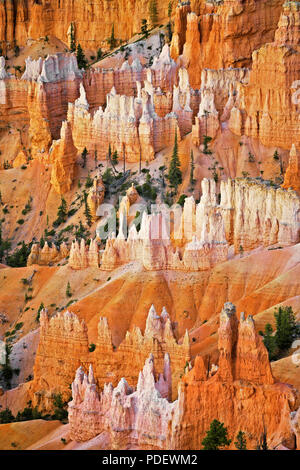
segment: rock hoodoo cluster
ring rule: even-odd
[[[296,394],[292,387],[275,382],[271,372],[267,351],[255,330],[254,319],[250,316],[246,319],[242,313],[238,322],[233,304],[226,303],[220,315],[219,340],[219,365],[211,375],[201,356],[196,357],[194,367],[186,373],[179,383],[177,401],[171,402],[167,401],[166,394],[171,376],[169,356],[165,355],[164,372],[158,376],[155,371],[153,355],[148,358],[142,371],[139,375],[136,389],[129,386],[123,377],[116,388],[109,384],[105,385],[103,391],[98,393],[92,365],[87,376],[82,368],[78,368],[72,387],[72,400],[69,404],[69,417],[71,428],[71,438],[77,441],[86,441],[103,432],[107,435],[107,446],[165,449],[199,449],[205,433],[213,419],[221,419],[229,429],[229,438],[234,438],[239,430],[243,430],[252,449],[258,444],[256,436],[260,436],[267,430],[268,444],[275,446],[281,444],[293,446],[294,438],[290,415],[296,405]]]
[[[168,385],[165,389],[166,396],[171,398],[176,396],[178,381],[190,359],[190,353],[189,338],[187,333],[182,344],[178,344],[174,334],[174,327],[166,310],[164,308],[160,316],[156,313],[154,306],[152,306],[147,317],[144,334],[136,326],[131,332],[127,332],[126,337],[117,348],[113,345],[111,333],[106,318],[100,318],[98,326],[98,336],[95,351],[89,352],[88,332],[85,322],[80,320],[75,314],[69,312],[59,313],[49,318],[47,311],[42,311],[40,316],[41,332],[34,370],[34,379],[31,388],[33,402],[45,409],[51,407],[52,403],[51,397],[54,392],[62,392],[66,398],[68,394],[68,387],[72,381],[75,372],[79,366],[85,366],[90,363],[93,367],[96,384],[101,387],[110,380],[115,386],[123,376],[132,385],[136,384],[139,372],[150,353],[154,355],[157,371],[163,373],[165,366],[165,358],[168,357],[168,363],[172,365],[172,373],[168,378]]]

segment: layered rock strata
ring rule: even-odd
[[[112,342],[112,336],[106,318],[100,318],[98,326],[98,337],[95,352],[89,352],[88,331],[84,321],[80,321],[75,314],[68,312],[57,314],[53,317],[49,317],[47,311],[41,312],[40,321],[41,326],[40,339],[34,369],[34,380],[31,386],[31,393],[33,402],[43,409],[51,409],[53,393],[62,392],[64,397],[68,396],[68,388],[79,365],[85,368],[92,364],[95,375],[95,381],[100,388],[110,380],[115,387],[123,376],[131,386],[135,386],[138,379],[138,374],[149,354],[153,353],[157,366],[157,371],[163,373],[165,365],[164,360],[167,353],[172,367],[172,373],[168,378],[168,386],[164,389],[165,397],[176,397],[178,381],[190,359],[190,350],[188,334],[187,333],[182,344],[178,344],[175,338],[174,327],[165,309],[158,315],[152,305],[147,318],[144,334],[136,326],[131,332],[127,332],[126,336],[117,349]]]
[[[226,302],[220,316],[219,339],[219,366],[207,366],[201,356],[196,357],[194,367],[184,375],[178,386],[179,394],[178,399],[171,403],[165,398],[171,373],[169,356],[165,356],[164,371],[161,375],[155,373],[153,355],[148,358],[139,377],[136,390],[129,386],[124,377],[114,389],[112,384],[105,385],[103,390],[98,394],[92,366],[87,376],[81,368],[77,370],[72,387],[72,400],[69,404],[69,419],[71,430],[71,438],[79,442],[88,440],[102,433],[107,433],[107,447],[149,449],[201,449],[202,441],[213,419],[219,419],[228,428],[228,435],[233,441],[239,430],[243,430],[246,436],[248,449],[256,448],[264,432],[267,432],[267,439],[269,447],[281,445],[293,448],[295,443],[294,433],[298,431],[298,415],[294,413],[296,405],[296,391],[290,385],[275,383],[272,375],[267,351],[263,344],[262,339],[256,332],[253,317],[241,315],[240,322],[237,318],[234,305]]]
[[[298,32],[300,17],[300,8],[298,2],[286,2],[283,7],[274,42],[266,44],[254,52],[252,57],[253,63],[248,85],[242,86],[239,91],[239,99],[232,111],[229,127],[234,133],[258,138],[263,145],[280,147],[284,149],[290,149],[292,142],[298,148],[300,144],[299,137],[300,133],[299,114],[300,110],[298,97],[299,93],[300,51],[299,36]]]

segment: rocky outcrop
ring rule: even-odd
[[[300,166],[299,155],[296,148],[294,144],[293,145],[290,152],[289,163],[285,173],[284,180],[282,187],[286,189],[291,188],[299,193],[300,191]]]
[[[297,449],[300,450],[300,407],[297,412],[293,412],[291,415],[292,419],[292,428],[296,436],[296,441]]]
[[[178,4],[175,12],[174,27],[174,33],[173,31],[171,46],[170,51],[172,58],[176,60],[178,56],[182,54],[184,45],[186,40],[187,16],[187,14],[191,12],[191,8],[190,4],[182,5]]]
[[[99,249],[96,240],[91,239],[89,245],[85,245],[85,241],[82,237],[80,243],[76,240],[72,242],[70,250],[69,261],[68,259],[68,264],[71,268],[76,270],[83,269],[89,267],[99,267]]]
[[[245,179],[221,181],[219,201],[215,180],[202,179],[202,195],[200,203],[196,205],[193,196],[185,200],[183,212],[175,213],[173,229],[170,233],[170,212],[161,209],[160,213],[149,215],[143,213],[140,232],[137,232],[135,224],[131,225],[127,234],[128,223],[122,223],[117,237],[112,233],[106,244],[101,260],[101,269],[109,270],[138,259],[147,270],[168,270],[201,271],[210,269],[217,264],[227,260],[229,246],[234,245],[236,254],[262,246],[295,244],[299,242],[299,227],[298,215],[300,207],[300,199],[294,191],[273,187],[265,181]],[[172,239],[177,241],[175,248]]]
[[[69,250],[64,241],[58,249],[53,243],[51,247],[49,247],[47,240],[42,248],[37,242],[32,245],[31,251],[27,260],[27,267],[35,264],[44,266],[45,265],[50,265],[58,262],[62,260],[67,258],[69,254]]]
[[[177,114],[170,114],[161,119],[155,113],[150,95],[144,89],[141,94],[141,98],[130,97],[116,94],[114,87],[107,96],[107,104],[104,112],[100,106],[92,118],[88,110],[87,102],[82,106],[82,100],[78,100],[73,104],[69,104],[68,117],[72,130],[75,145],[81,152],[85,147],[91,152],[97,151],[97,159],[102,160],[106,159],[110,144],[112,151],[117,151],[120,156],[125,155],[125,159],[129,162],[139,161],[141,156],[142,160],[152,160],[156,152],[160,151],[165,147],[173,144],[177,126]]]
[[[292,424],[289,417],[296,407],[296,391],[291,386],[275,382],[272,375],[267,351],[260,336],[256,333],[253,319],[250,315],[246,320],[243,314],[238,322],[234,305],[226,302],[220,316],[219,338],[220,366],[205,364],[203,357],[197,356],[192,370],[187,369],[178,386],[179,396],[172,404],[165,397],[170,384],[172,364],[167,354],[164,358],[164,371],[160,376],[155,372],[153,355],[148,358],[139,377],[136,390],[129,386],[123,377],[117,387],[113,388],[112,384],[106,385],[99,394],[91,365],[87,376],[82,368],[78,369],[72,387],[72,400],[69,404],[69,419],[71,430],[71,439],[78,441],[86,441],[104,432],[107,436],[109,448],[166,449],[201,449],[202,441],[213,419],[218,419],[227,426],[229,438],[233,441],[239,430],[243,430],[246,436],[248,449],[256,448],[263,433],[267,432],[268,445],[272,448],[280,444],[291,448],[295,445],[294,432],[298,433],[298,415],[293,413]],[[155,325],[160,319],[148,317],[147,324]]]
[[[88,331],[84,321],[80,321],[76,315],[68,312],[59,313],[50,319],[46,311],[42,311],[40,321],[41,327],[39,348],[38,347],[34,369],[34,380],[31,386],[31,393],[33,400],[40,408],[51,409],[52,403],[51,398],[53,393],[61,392],[65,397],[69,396],[68,386],[71,382],[76,370],[80,366],[85,368],[88,364],[92,364],[95,375],[95,381],[100,388],[110,381],[116,386],[123,376],[131,386],[136,386],[139,372],[149,354],[153,353],[156,363],[157,373],[163,373],[165,369],[164,359],[167,353],[172,369],[172,373],[168,374],[168,385],[163,387],[162,394],[170,399],[176,397],[178,381],[190,359],[190,348],[188,334],[184,337],[182,344],[178,344],[175,338],[174,327],[166,310],[159,316],[152,305],[147,318],[144,336],[139,328],[134,327],[132,331],[127,333],[125,338],[116,349],[112,342],[112,336],[106,318],[99,318],[98,335],[95,352],[89,352]]]
[[[54,55],[48,55],[46,59],[39,58],[38,60],[32,60],[30,56],[25,59],[25,71],[22,76],[22,80],[35,81],[46,83],[52,83],[60,81],[72,81],[77,78],[81,79],[83,76],[83,72],[78,67],[76,56],[75,54],[58,53]]]
[[[206,68],[218,70],[222,68],[235,67],[248,67],[251,63],[252,52],[267,42],[273,41],[280,13],[282,2],[278,0],[263,3],[246,0],[245,2],[226,0],[222,2],[207,2],[201,5],[199,10],[200,16],[186,8],[178,7],[176,14],[175,29],[171,45],[172,57],[178,58],[178,62],[185,65],[188,69],[192,88],[200,89],[201,79],[201,71]],[[185,41],[183,49],[181,44]]]
[[[101,260],[101,269],[107,270],[111,270],[121,265],[134,260],[139,260],[147,270],[173,270],[200,271],[209,269],[218,263],[226,260],[228,255],[228,245],[226,241],[224,229],[217,234],[213,229],[209,232],[205,233],[205,226],[203,232],[205,236],[198,239],[194,236],[189,244],[188,242],[182,249],[178,247],[174,248],[170,240],[169,220],[169,216],[161,212],[157,214],[148,215],[144,212],[142,217],[141,228],[138,233],[134,224],[129,228],[128,239],[125,233],[120,231],[116,239],[112,233],[111,238],[107,240],[106,247]]]
[[[48,410],[53,407],[53,393],[58,392],[62,393],[64,399],[67,399],[70,393],[68,388],[71,383],[74,372],[80,365],[82,361],[87,360],[89,352],[88,347],[88,337],[86,325],[84,321],[80,321],[76,315],[70,312],[58,313],[50,318],[46,309],[40,312],[40,339],[34,366],[34,380],[31,384],[31,390],[32,401],[34,405]]]
[[[67,44],[71,23],[73,23],[76,42],[87,48],[95,51],[100,47],[107,47],[106,39],[111,36],[112,25],[114,25],[116,38],[127,40],[140,30],[142,17],[149,19],[149,0],[134,0],[129,3],[123,0],[113,0],[108,3],[104,0],[83,1],[79,0],[67,0],[59,4],[53,0],[46,3],[31,1],[14,2],[10,0],[6,0],[0,4],[0,42],[6,45],[6,41],[12,45],[15,40],[18,45],[26,45],[27,39],[36,39],[49,35],[55,36]],[[158,25],[167,21],[168,6],[169,2],[164,0],[158,6]]]
[[[164,372],[158,376],[155,371],[153,354],[146,360],[143,370],[140,372],[136,390],[129,386],[126,380],[122,378],[117,387],[113,388],[111,384],[105,385],[103,391],[98,395],[91,365],[87,376],[82,368],[78,368],[72,387],[72,400],[69,404],[68,409],[70,428],[70,438],[78,442],[86,441],[103,432],[109,433],[110,443],[113,447],[122,448],[128,443],[139,448],[156,448],[163,447],[163,442],[167,433],[168,425],[171,418],[174,405],[170,404],[165,397],[165,389],[168,389],[170,377],[170,364],[169,357],[166,353],[165,357]]]
[[[72,135],[71,126],[67,121],[63,121],[61,129],[61,135],[59,140],[53,142],[49,151],[50,157],[50,162],[52,163],[51,178],[51,183],[58,194],[63,194],[67,192],[71,189],[74,179],[76,167],[77,153],[77,149],[74,145]]]
[[[94,221],[98,219],[97,212],[98,207],[101,205],[104,199],[105,191],[105,186],[102,180],[102,178],[100,174],[95,177],[93,181],[93,185],[89,191],[88,193],[87,202],[90,209],[91,214]]]
[[[269,448],[275,447],[281,443],[293,449],[294,443],[293,433],[290,423],[290,412],[294,410],[296,405],[296,391],[289,385],[274,382],[271,371],[267,353],[260,336],[256,333],[254,322],[250,315],[246,320],[242,313],[238,322],[235,312],[235,308],[232,304],[226,303],[220,316],[219,339],[219,349],[220,355],[218,371],[211,377],[207,379],[207,369],[201,356],[196,358],[194,368],[184,376],[179,386],[179,396],[172,423],[171,444],[169,448],[188,449],[201,448],[201,443],[213,419],[217,419],[224,423],[228,430],[229,438],[234,439],[240,429],[245,433],[248,449],[255,449],[261,438],[262,434],[266,431]]]
[[[263,145],[280,147],[286,149],[290,149],[293,142],[299,148],[299,120],[298,85],[300,65],[300,50],[298,30],[300,11],[298,2],[287,2],[283,5],[283,9],[275,36],[275,41],[264,45],[253,53],[253,64],[250,76],[249,84],[240,88],[237,106],[233,110],[231,130],[240,135],[244,134],[259,139]]]
[[[210,229],[215,231],[214,235],[210,235],[210,239],[222,240],[221,230],[225,230],[225,238],[229,244],[234,244],[237,253],[241,245],[245,251],[262,245],[267,246],[279,243],[284,245],[299,243],[299,228],[298,215],[300,199],[294,191],[288,191],[270,186],[267,182],[247,179],[241,179],[221,181],[220,192],[220,204],[217,203],[216,185],[214,181],[203,179],[202,184],[202,199],[196,208],[193,203],[190,208],[190,201],[186,200],[187,210],[184,206],[183,216],[185,237],[190,240],[193,233],[198,237],[202,236],[204,241],[208,234]],[[195,233],[191,231],[190,220],[195,220]],[[215,221],[211,217],[219,218],[221,225]]]

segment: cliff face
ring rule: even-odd
[[[101,46],[106,45],[106,39],[110,36],[113,24],[115,31],[115,36],[119,39],[128,39],[141,30],[141,18],[149,18],[149,0],[95,0],[91,1],[85,0],[65,0],[61,2],[57,0],[35,2],[34,0],[3,0],[0,5],[0,41],[7,41],[11,43],[15,40],[20,45],[24,45],[29,38],[36,39],[42,36],[51,35],[55,36],[67,43],[70,32],[70,26],[73,22],[76,41],[83,47],[95,50]],[[168,10],[168,0],[164,0],[157,3],[158,15],[158,24],[166,23]]]
[[[106,318],[100,318],[98,326],[98,337],[95,352],[89,352],[88,331],[85,322],[81,322],[75,314],[67,312],[58,314],[50,319],[44,310],[40,318],[41,328],[40,339],[34,369],[34,380],[31,386],[31,395],[34,403],[44,409],[51,409],[52,403],[51,397],[54,392],[62,392],[64,396],[68,398],[68,387],[71,383],[76,370],[80,365],[86,367],[92,363],[95,374],[95,380],[98,386],[103,387],[109,380],[115,386],[123,376],[131,386],[135,386],[138,379],[138,374],[150,352],[155,356],[157,372],[164,372],[164,354],[168,353],[172,367],[172,373],[168,379],[169,383],[165,391],[167,398],[176,397],[178,381],[190,359],[190,350],[188,334],[184,339],[183,344],[179,345],[174,337],[174,327],[166,310],[159,316],[152,305],[147,318],[144,336],[138,327],[127,333],[124,340],[117,349],[113,346],[111,333]]]
[[[165,355],[163,373],[159,376],[155,372],[153,356],[149,356],[139,377],[136,390],[129,386],[123,377],[115,389],[111,385],[105,385],[103,391],[98,395],[92,367],[87,377],[82,369],[78,369],[72,388],[72,400],[69,404],[69,418],[71,429],[71,438],[77,441],[86,441],[103,432],[107,433],[108,448],[200,449],[202,440],[213,419],[220,419],[228,428],[229,437],[233,439],[239,430],[243,430],[246,436],[248,449],[255,448],[266,428],[269,446],[283,444],[294,447],[294,432],[298,432],[298,418],[296,414],[291,424],[290,413],[296,407],[296,394],[294,389],[288,385],[275,383],[271,372],[267,351],[255,330],[254,321],[250,315],[246,320],[243,313],[239,322],[236,317],[234,304],[226,303],[221,313],[219,332],[219,366],[205,366],[202,356],[196,357],[194,366],[179,382],[179,399],[172,403],[168,402],[166,391],[170,385],[171,369],[169,357]]]
[[[296,406],[296,393],[290,386],[274,382],[271,371],[267,352],[260,338],[255,331],[254,322],[250,315],[246,320],[242,314],[239,323],[235,315],[235,307],[229,303],[224,306],[220,316],[219,339],[219,346],[220,357],[218,371],[210,378],[206,380],[206,371],[201,357],[196,358],[194,368],[185,376],[180,384],[178,403],[178,414],[172,424],[172,440],[174,448],[201,448],[201,442],[212,420],[217,419],[225,423],[228,428],[229,437],[234,438],[239,430],[244,430],[247,440],[247,448],[254,449],[258,443],[265,428],[267,432],[268,445],[273,446],[283,443],[293,447],[294,439],[290,421],[290,413]]]
[[[298,27],[300,19],[300,10],[298,2],[288,2],[284,4],[276,32],[274,42],[264,45],[253,53],[253,65],[250,75],[249,84],[241,87],[238,103],[239,113],[234,112],[241,125],[236,133],[240,135],[244,132],[246,135],[257,138],[266,146],[276,146],[286,149],[290,149],[293,142],[298,149],[300,144],[299,137],[299,122],[298,83],[300,67],[300,51]]]
[[[274,36],[280,14],[282,0],[270,0],[266,2],[239,1],[225,0],[219,6],[207,3],[201,9],[199,18],[195,13],[189,13],[189,9],[180,8],[176,11],[175,30],[171,45],[172,57],[176,59],[182,54],[180,60],[188,67],[192,88],[200,88],[201,71],[205,68],[215,69],[246,66],[250,65],[252,52],[263,44],[274,40]],[[185,43],[182,49],[183,40]]]

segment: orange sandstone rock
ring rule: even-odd
[[[51,183],[58,194],[63,194],[69,191],[72,185],[74,178],[76,165],[77,149],[74,145],[72,136],[71,125],[66,121],[62,124],[60,140],[56,141],[54,140],[49,152],[50,156],[50,161],[52,162],[51,179]]]
[[[69,418],[71,429],[71,438],[77,441],[87,441],[104,432],[108,434],[108,447],[148,449],[199,449],[202,445],[202,440],[212,420],[217,419],[224,423],[228,430],[229,437],[233,440],[241,429],[245,432],[248,449],[255,449],[266,429],[269,447],[283,446],[293,448],[295,442],[294,433],[298,434],[298,413],[294,412],[296,405],[296,390],[285,384],[274,383],[267,352],[260,336],[256,333],[252,317],[243,318],[238,322],[233,304],[226,302],[220,316],[219,343],[220,354],[219,367],[211,366],[214,372],[210,374],[210,365],[205,366],[203,358],[197,357],[193,368],[187,372],[179,383],[179,397],[173,404],[167,401],[172,371],[170,358],[165,354],[163,374],[158,375],[155,371],[153,354],[148,358],[139,377],[136,390],[128,385],[126,379],[122,378],[115,389],[111,385],[105,385],[103,391],[98,393],[94,373],[94,369],[91,365],[87,376],[82,368],[78,368],[72,387],[72,400],[69,404]],[[147,319],[146,335],[148,327],[158,332],[156,324],[159,320],[155,314]],[[103,325],[105,329],[104,337],[109,338],[107,326]],[[292,422],[290,417],[292,411]]]
[[[284,182],[282,186],[282,187],[286,189],[291,188],[296,191],[300,193],[300,166],[299,157],[298,153],[294,144],[293,145],[290,152],[289,164],[286,170],[286,172],[284,178]]]
[[[143,366],[145,360],[152,352],[157,363],[157,371],[164,371],[164,354],[169,353],[172,369],[172,381],[169,377],[169,385],[166,391],[166,397],[176,397],[178,380],[190,358],[190,352],[189,339],[187,333],[182,344],[178,344],[174,335],[174,327],[165,308],[159,317],[152,305],[148,315],[144,336],[136,326],[132,331],[127,333],[124,340],[117,349],[113,346],[111,334],[106,318],[100,318],[98,326],[98,337],[95,352],[89,353],[88,331],[85,322],[81,322],[75,314],[67,312],[58,314],[50,319],[46,311],[42,311],[40,320],[41,326],[40,339],[34,367],[34,380],[31,385],[31,394],[34,403],[42,408],[51,409],[51,394],[60,391],[66,398],[68,394],[68,386],[71,382],[77,368],[81,365],[85,367],[91,363],[95,372],[96,383],[101,387],[110,380],[115,386],[123,376],[132,385],[136,385],[139,371]]]

